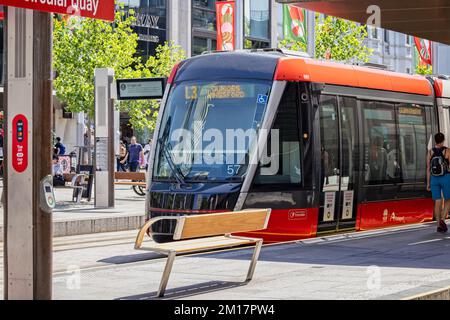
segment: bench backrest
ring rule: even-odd
[[[146,180],[145,173],[143,172],[115,172],[115,179],[118,180],[131,180],[144,181]]]
[[[254,209],[235,212],[231,212],[212,214],[205,214],[180,217],[178,220],[174,235],[174,240],[179,240],[210,236],[225,235],[225,234],[242,232],[253,231],[266,229],[270,217],[271,209]]]

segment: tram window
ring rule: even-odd
[[[388,184],[400,182],[401,175],[398,157],[398,140],[395,117],[395,108],[394,104],[388,103],[369,101],[361,101],[363,108],[364,130],[364,174],[365,182],[370,185],[383,184]]]
[[[337,100],[335,96],[321,95],[320,100],[320,112],[321,158],[321,191],[326,192],[335,191],[339,190],[339,167],[340,169],[339,160],[339,125],[337,104]]]
[[[301,154],[300,150],[299,121],[297,91],[298,85],[295,83],[290,83],[287,87],[279,107],[276,117],[267,145],[267,151],[260,164],[259,169],[254,181],[254,185],[280,184],[284,185],[291,184],[297,185],[301,183],[302,179]]]
[[[402,182],[424,182],[426,175],[426,160],[427,140],[426,125],[425,108],[419,105],[411,104],[397,104],[399,138],[399,155],[401,166]]]
[[[358,165],[358,154],[359,152],[357,140],[358,135],[357,131],[356,112],[355,114],[356,106],[356,99],[348,97],[339,97],[339,104],[341,108],[341,132],[340,136],[342,141],[341,158],[342,163],[341,168],[342,169],[341,176],[341,191],[353,190],[355,181],[354,172]]]

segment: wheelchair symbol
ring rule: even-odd
[[[268,96],[267,95],[259,94],[257,97],[257,103],[260,104],[267,104],[268,98]]]

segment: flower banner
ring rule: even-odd
[[[419,55],[421,61],[420,62],[421,64],[432,65],[432,42],[428,40],[423,39],[416,37],[414,37],[414,39],[415,45]]]
[[[235,1],[221,1],[216,3],[217,23],[217,51],[231,51],[235,49]]]
[[[296,6],[284,4],[283,7],[283,24],[284,38],[290,40],[302,42],[306,44],[307,43],[306,26],[306,10]]]

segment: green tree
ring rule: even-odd
[[[433,73],[432,70],[432,66],[428,65],[422,65],[418,64],[415,71],[417,73],[415,74],[424,75],[431,75]]]
[[[328,16],[319,24],[319,14],[316,14],[315,47],[315,58],[324,59],[328,59],[353,63],[362,62],[368,62],[373,50],[367,47],[364,42],[368,35],[365,27],[354,22],[330,16]],[[306,43],[293,41],[286,39],[279,42],[279,47],[299,51],[306,51],[307,47]]]
[[[185,51],[179,46],[172,43],[166,42],[165,44],[157,47],[155,56],[150,56],[143,66],[139,66],[139,77],[143,78],[164,77],[169,77],[174,66],[186,57]],[[152,131],[155,129],[156,121],[158,114],[160,102],[156,100],[147,100],[143,101],[123,101],[118,105],[120,111],[128,112],[130,116],[130,122],[134,129],[141,131],[146,128]]]
[[[55,18],[54,25],[53,64],[57,75],[54,85],[58,99],[66,103],[69,111],[74,112],[85,112],[92,120],[94,113],[94,69],[99,68],[113,68],[117,78],[167,77],[176,63],[185,58],[183,50],[178,46],[168,43],[158,47],[156,55],[143,62],[141,57],[137,55],[138,35],[132,31],[131,26],[135,19],[133,10],[128,15],[122,10],[117,10],[114,23],[91,19],[80,19],[73,25],[67,19]],[[119,111],[129,112],[131,125],[138,130],[147,128],[153,131],[159,105],[157,101],[131,101],[118,104]]]

